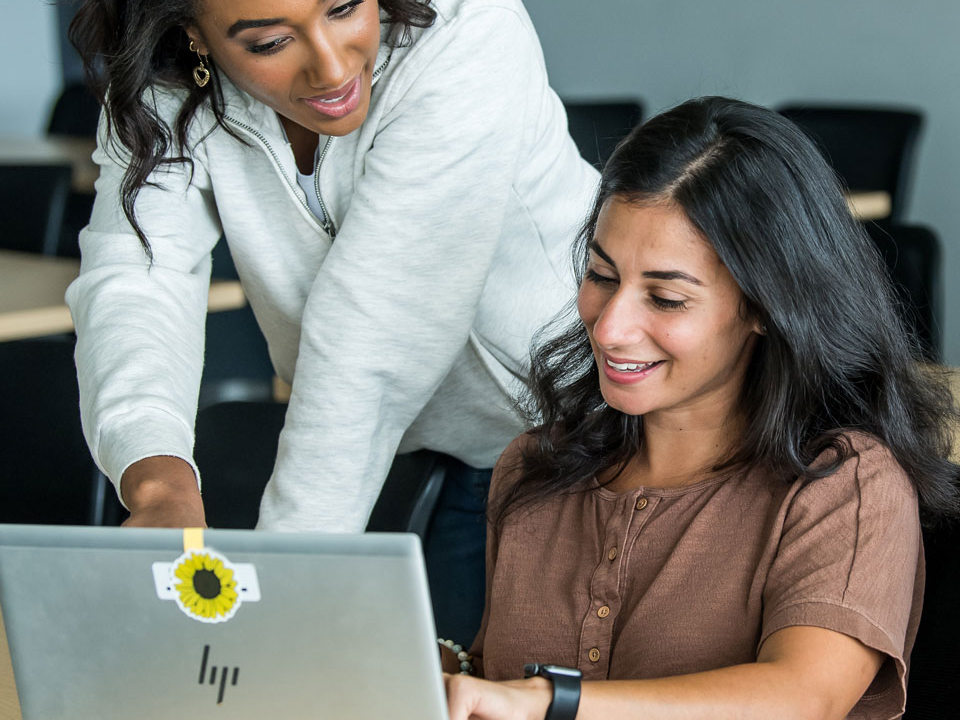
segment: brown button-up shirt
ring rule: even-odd
[[[638,679],[671,676],[755,661],[761,643],[775,631],[793,625],[812,625],[844,633],[886,654],[889,658],[849,718],[893,718],[903,711],[907,660],[919,620],[923,583],[923,561],[916,492],[890,452],[871,436],[852,435],[855,454],[832,476],[810,482],[778,483],[759,471],[716,477],[682,488],[661,489],[644,487],[622,494],[594,485],[585,492],[560,495],[544,503],[509,514],[502,527],[488,528],[487,605],[483,625],[473,647],[487,679],[521,678],[524,662],[553,663],[582,669],[585,679]],[[493,476],[492,497],[510,481],[501,463]]]

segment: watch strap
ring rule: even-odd
[[[541,676],[551,681],[553,690],[552,700],[545,715],[545,720],[575,720],[578,711],[581,693],[581,683],[582,673],[578,670],[552,665],[542,665],[533,663],[524,666],[525,677]]]

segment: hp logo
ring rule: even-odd
[[[200,671],[199,676],[199,684],[219,685],[217,700],[217,704],[221,704],[223,700],[226,686],[229,678],[230,685],[236,686],[238,682],[239,667],[232,668],[225,666],[218,667],[215,665],[210,666],[209,671],[209,680],[207,680],[207,669],[210,649],[210,645],[205,645],[203,651]]]

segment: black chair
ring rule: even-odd
[[[50,337],[0,343],[0,505],[0,523],[68,524],[85,525],[102,523],[101,497],[106,482],[95,466],[82,434],[79,409],[79,394],[74,359],[74,336]]]
[[[286,404],[263,402],[224,402],[201,409],[197,419],[194,458],[200,471],[206,518],[210,527],[250,529],[256,525],[261,497],[272,470],[286,410]],[[367,526],[368,531],[415,532],[424,540],[431,515],[439,497],[445,470],[445,455],[427,451],[397,455]]]
[[[918,138],[923,120],[921,113],[910,110],[865,107],[788,105],[778,111],[800,126],[820,147],[829,162],[852,191],[887,191],[891,200],[890,220],[896,222],[903,218],[911,182]]]
[[[55,256],[59,246],[70,189],[72,169],[67,165],[14,165],[2,164],[0,168],[0,215],[3,219],[0,231],[0,248]]]
[[[239,309],[209,313],[206,318],[205,341],[205,355],[199,402],[201,408],[221,402],[236,401],[267,401],[272,398],[274,370],[266,342],[250,306],[246,305]],[[239,280],[226,240],[221,238],[212,251],[212,277],[216,279]]]
[[[956,651],[960,644],[960,624],[956,612],[960,605],[960,575],[955,567],[960,550],[960,525],[953,521],[924,530],[924,546],[926,565],[926,581],[922,615],[917,637],[911,655],[906,708],[903,720],[942,720],[956,716],[960,701],[960,654]]]
[[[47,134],[52,137],[95,139],[101,107],[96,99],[82,83],[77,82],[66,85],[54,104],[47,124]],[[80,258],[78,239],[79,232],[89,221],[93,205],[94,195],[90,193],[71,191],[67,198],[64,215],[62,232],[56,254],[62,256]],[[72,18],[75,7],[69,10]]]
[[[97,130],[101,107],[96,99],[82,83],[74,83],[66,86],[56,100],[47,125],[47,134],[71,137],[90,138],[95,138]]]
[[[940,242],[932,230],[921,226],[881,222],[866,224],[866,228],[884,259],[896,288],[907,325],[918,339],[925,357],[932,362],[939,362],[942,350],[941,334],[942,322],[941,252]]]
[[[626,100],[624,101],[604,101],[596,102],[564,101],[568,122],[569,131],[583,158],[598,168],[602,168],[617,145],[642,119],[642,106],[638,101]]]

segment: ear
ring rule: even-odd
[[[192,42],[195,49],[202,55],[209,55],[209,49],[202,36],[199,30],[196,26],[191,25],[182,27],[188,38],[188,41]]]
[[[755,319],[752,324],[752,331],[757,334],[763,336],[767,335],[767,326],[758,319]]]

